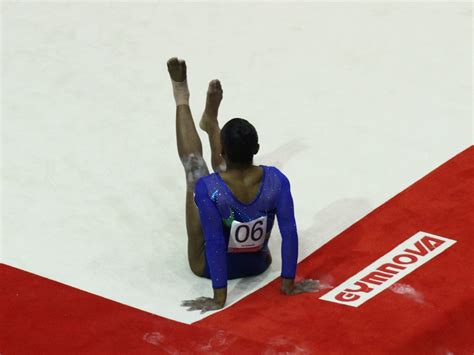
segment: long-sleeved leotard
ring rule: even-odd
[[[276,167],[260,165],[263,169],[263,176],[259,191],[255,199],[249,205],[238,201],[222,179],[219,174],[215,173],[200,178],[196,183],[194,200],[199,209],[200,217],[205,240],[206,269],[205,276],[212,279],[213,289],[227,287],[227,279],[231,279],[260,274],[266,270],[268,266],[267,259],[269,251],[268,246],[268,237],[272,229],[276,214],[282,238],[282,246],[281,250],[282,264],[281,276],[285,278],[295,278],[298,253],[298,237],[294,211],[294,206],[288,178]]]

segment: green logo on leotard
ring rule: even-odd
[[[230,216],[228,218],[224,219],[223,218],[223,222],[226,226],[230,227],[231,226],[233,221],[234,221],[234,212],[231,207],[230,210]]]
[[[230,214],[228,218],[224,219],[223,220],[224,225],[231,227],[232,223],[233,222],[235,218],[234,216],[234,212],[231,207],[230,209]],[[215,190],[211,195],[211,200],[215,203],[217,204],[217,199],[219,190]]]

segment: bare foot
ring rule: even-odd
[[[217,119],[218,109],[223,96],[223,92],[220,81],[216,79],[210,82],[208,87],[206,103],[205,109],[200,121],[199,125],[202,130],[208,132],[214,124],[217,125]]]
[[[177,57],[173,57],[168,60],[167,64],[169,73],[172,80],[177,82],[181,82],[185,80],[186,80],[187,76],[186,71],[187,71],[186,64],[185,60],[180,60],[179,61]]]

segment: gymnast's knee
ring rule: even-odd
[[[195,265],[195,264],[190,263],[190,268],[191,270],[196,276],[201,277],[205,277],[205,267]]]
[[[185,170],[187,186],[190,190],[194,191],[195,184],[199,178],[209,175],[209,171],[205,161],[204,161],[203,157],[199,154],[194,153],[190,153],[190,154],[180,157],[182,163]]]

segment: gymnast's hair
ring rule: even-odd
[[[231,162],[239,164],[247,164],[251,165],[253,162],[253,157],[258,150],[258,135],[254,126],[246,120],[241,118],[233,118],[225,124],[221,131],[220,137],[221,139],[221,144],[227,157]]]

